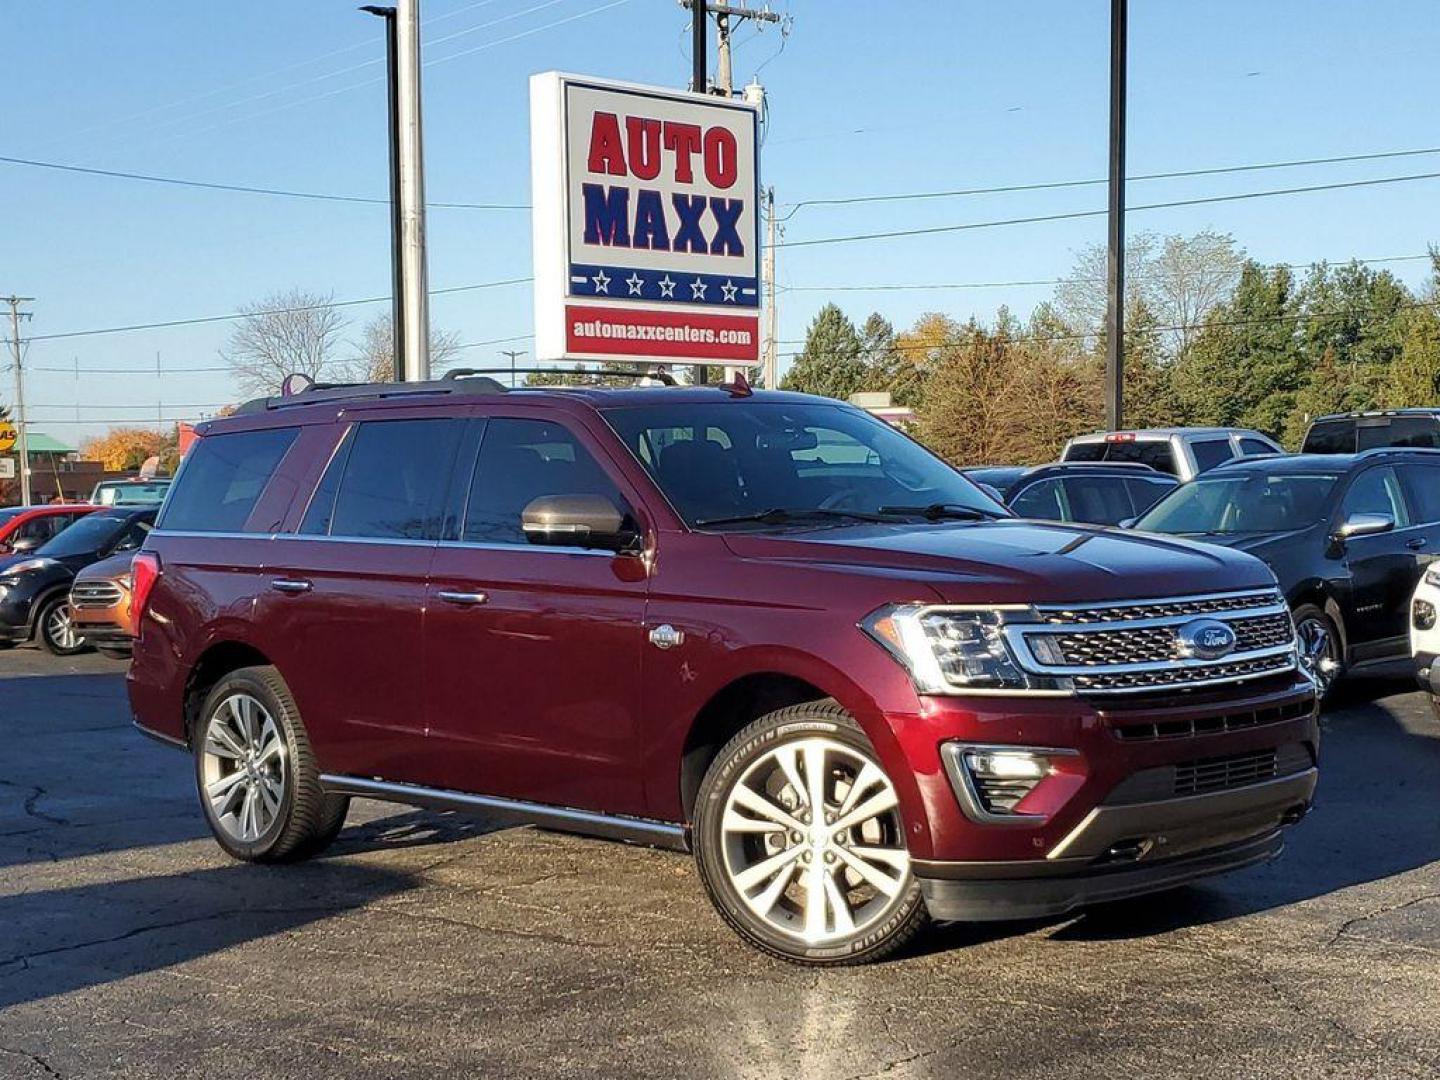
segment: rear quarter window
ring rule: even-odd
[[[1231,459],[1234,455],[1230,440],[1226,438],[1196,440],[1191,445],[1191,451],[1194,456],[1198,472],[1205,472]]]
[[[281,461],[297,437],[298,428],[273,428],[259,431],[215,434],[202,438],[194,447],[173,486],[157,527],[167,530],[201,532],[243,532],[250,514]]]
[[[1354,420],[1335,420],[1314,423],[1310,426],[1301,449],[1302,453],[1332,454],[1356,452],[1356,429]]]

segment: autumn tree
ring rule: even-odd
[[[147,428],[119,427],[111,429],[103,435],[86,440],[80,447],[81,456],[85,459],[99,461],[106,471],[135,471],[151,456],[163,456],[167,448],[167,437],[159,432]]]
[[[271,294],[260,301],[240,308],[241,316],[220,355],[231,368],[242,393],[251,396],[268,396],[277,393],[284,379],[291,374],[305,375],[315,382],[340,381],[344,376],[344,363],[338,357],[345,321],[328,296],[295,289]]]
[[[354,357],[345,364],[345,377],[348,381],[365,382],[393,382],[395,375],[395,342],[393,312],[386,311],[378,314],[363,326]],[[432,325],[430,332],[429,353],[432,370],[436,370],[460,351],[459,333],[438,330]]]

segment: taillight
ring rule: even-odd
[[[134,628],[138,633],[150,593],[161,572],[161,563],[157,553],[149,551],[141,551],[134,556],[131,573],[132,579],[131,617]]]

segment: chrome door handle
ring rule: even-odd
[[[1406,540],[1406,547],[1412,550],[1415,550],[1426,546],[1426,539],[1422,537],[1417,537]]]
[[[471,592],[444,590],[437,593],[438,598],[448,603],[465,606],[475,606],[485,604],[488,600],[487,594],[483,592]]]
[[[311,591],[313,587],[312,582],[301,579],[288,579],[280,578],[271,581],[270,586],[273,590],[289,594],[299,594]]]

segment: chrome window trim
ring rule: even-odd
[[[544,545],[509,543],[486,541],[445,540],[437,542],[439,547],[450,549],[466,549],[500,551],[523,551],[533,553],[597,556],[614,558],[625,557],[622,553],[603,548],[591,548],[563,545]]]

